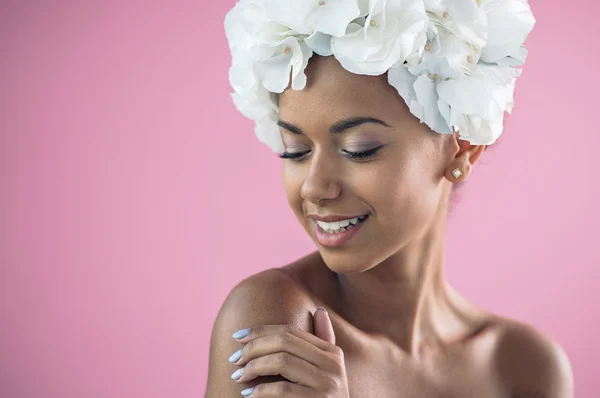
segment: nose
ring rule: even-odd
[[[334,161],[318,151],[315,151],[309,161],[311,162],[307,175],[303,182],[301,189],[301,197],[310,202],[316,204],[322,204],[324,201],[336,199],[340,196],[342,189],[342,185],[339,178],[340,174],[335,165]]]

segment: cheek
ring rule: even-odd
[[[415,158],[404,161],[400,164],[388,164],[385,172],[381,172],[376,179],[377,190],[375,186],[370,188],[373,192],[377,192],[377,196],[372,204],[379,216],[379,221],[384,227],[388,227],[398,234],[411,234],[422,226],[426,225],[436,211],[439,198],[439,194],[430,161],[424,162]]]
[[[297,166],[288,164],[289,162],[284,162],[282,172],[283,185],[288,202],[291,208],[298,217],[303,216],[301,190],[304,177],[301,171]]]

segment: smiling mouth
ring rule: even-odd
[[[324,222],[316,219],[316,222],[318,226],[324,233],[333,234],[344,232],[353,228],[363,223],[368,217],[368,215],[364,215],[351,219],[343,220],[332,222]]]

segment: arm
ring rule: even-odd
[[[573,375],[569,359],[561,346],[550,338],[531,327],[523,324],[516,323],[507,327],[500,341],[497,355],[500,372],[511,393],[510,398],[574,398]]]
[[[240,391],[258,384],[286,380],[280,376],[259,377],[247,383],[236,383],[229,376],[240,367],[228,361],[229,356],[244,345],[238,342],[231,336],[235,331],[259,325],[274,324],[288,324],[313,334],[312,313],[316,308],[314,304],[287,275],[276,269],[271,269],[252,276],[242,281],[234,287],[225,300],[217,316],[212,331],[210,345],[208,381],[205,398],[234,398],[242,397]]]

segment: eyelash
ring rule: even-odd
[[[344,151],[350,159],[355,159],[364,160],[372,157],[384,146],[382,145],[377,147],[370,150],[360,152],[356,152]],[[300,161],[301,156],[302,157],[310,151],[305,151],[307,152],[291,153],[284,152],[278,156],[283,159],[288,159],[298,161]]]

